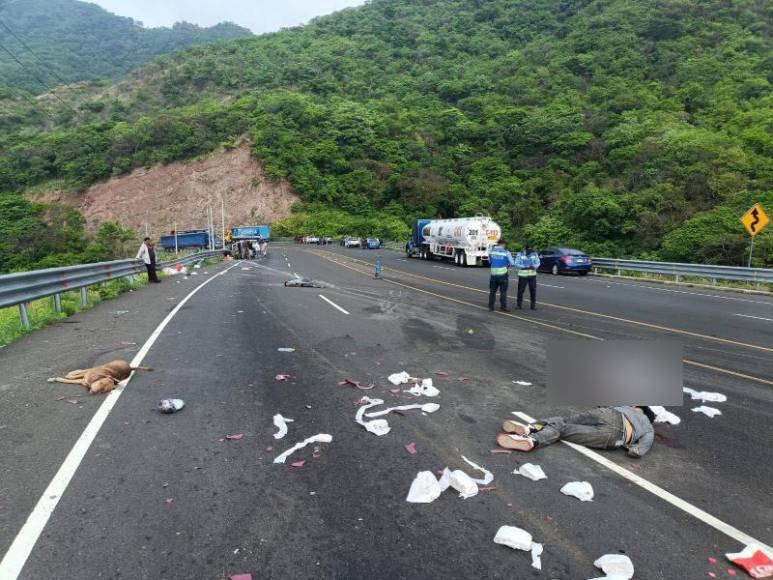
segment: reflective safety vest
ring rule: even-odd
[[[496,276],[507,275],[508,271],[508,266],[512,266],[515,265],[512,255],[509,251],[503,248],[495,247],[489,253],[490,272],[492,276]]]
[[[515,259],[515,265],[519,277],[532,277],[537,275],[537,269],[540,265],[540,260],[538,255],[535,251],[527,255],[523,252],[518,252]],[[530,270],[526,268],[529,267],[534,268]]]

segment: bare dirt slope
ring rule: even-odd
[[[299,199],[287,181],[271,182],[265,179],[262,164],[250,155],[249,143],[243,143],[233,150],[216,152],[202,159],[136,170],[130,174],[97,184],[80,194],[57,191],[34,195],[38,201],[67,203],[78,207],[87,220],[89,229],[93,231],[103,222],[112,220],[144,236],[146,229],[153,238],[173,230],[176,222],[178,230],[207,227],[207,207],[211,204],[215,217],[216,231],[221,231],[221,198],[224,203],[226,228],[236,226],[270,222],[288,216],[291,205]]]

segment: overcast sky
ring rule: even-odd
[[[223,21],[231,21],[248,28],[257,33],[276,31],[281,28],[301,24],[316,16],[323,15],[347,7],[363,4],[365,0],[89,0],[120,16],[129,16],[144,23],[146,27],[169,26],[175,22],[183,20],[203,26],[210,26]]]

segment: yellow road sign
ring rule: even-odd
[[[758,203],[753,206],[742,216],[740,220],[749,234],[753,237],[760,233],[770,221],[770,219],[765,212],[761,205]]]

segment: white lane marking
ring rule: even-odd
[[[773,554],[773,548],[730,525],[645,479],[622,467],[598,453],[587,448],[567,441],[561,441],[566,445],[619,475],[653,494],[688,514],[745,545],[756,544]],[[536,420],[523,412],[518,411],[512,414],[530,423]]]
[[[16,537],[0,563],[0,577],[4,580],[15,580],[20,574],[40,535],[99,431],[132,377],[133,373],[126,380],[118,384],[117,388],[108,394],[74,445]],[[188,300],[207,284],[243,262],[238,262],[225,270],[206,280],[194,289],[178,303],[176,307],[164,318],[132,360],[130,366],[139,366],[148,352],[170,321]]]
[[[669,292],[679,294],[684,294],[704,297],[708,297],[726,300],[750,303],[761,304],[768,306],[773,306],[773,302],[734,297],[693,292],[668,288],[657,287],[641,284],[635,284],[609,281],[592,279],[588,281],[605,284],[611,284],[648,289],[664,292]]]
[[[736,316],[761,320],[773,322],[773,319],[769,318],[740,314],[733,314]]]
[[[318,296],[322,299],[341,312],[346,315],[350,315],[350,313],[320,293]]]
[[[561,286],[553,285],[540,282],[539,284],[540,286],[544,286],[556,288],[561,289],[565,289],[565,287]]]

